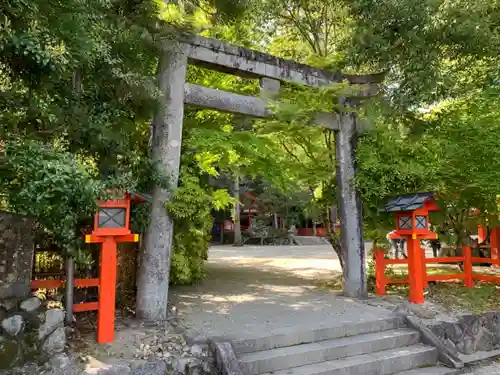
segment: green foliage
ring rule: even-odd
[[[445,1],[426,0],[418,2],[410,0],[347,0],[353,18],[352,41],[346,55],[350,63],[359,69],[382,70],[388,72],[387,83],[387,94],[398,111],[404,111],[415,105],[430,104],[440,100],[462,94],[475,87],[480,87],[488,78],[488,70],[495,69],[495,64],[491,59],[496,59],[497,55],[493,51],[497,50],[500,42],[498,27],[500,8],[498,1],[480,0],[470,2],[461,0]]]
[[[32,141],[9,141],[4,143],[4,161],[1,172],[1,191],[5,194],[9,209],[36,218],[44,230],[46,235],[53,239],[54,243],[64,251],[70,253],[74,253],[81,247],[82,237],[78,231],[78,225],[92,216],[96,209],[96,200],[103,191],[103,184],[97,179],[93,170],[80,159],[67,151],[60,145],[47,145]]]
[[[491,225],[497,222],[498,212],[497,201],[500,161],[498,134],[500,130],[497,111],[500,106],[498,99],[498,89],[491,88],[469,94],[460,99],[447,101],[420,116],[418,120],[421,130],[415,133],[405,129],[404,124],[384,123],[384,118],[380,117],[375,131],[363,137],[358,148],[359,169],[356,178],[356,182],[363,196],[367,215],[373,223],[388,224],[386,228],[391,227],[390,222],[377,212],[383,201],[392,195],[420,191],[431,191],[436,192],[442,212],[433,215],[433,222],[439,231],[450,232],[453,236],[453,243],[458,246],[466,241],[468,234],[476,232],[478,223],[488,221]],[[472,207],[481,210],[481,216],[472,215]]]
[[[167,208],[174,221],[174,250],[171,263],[170,281],[175,284],[188,284],[202,279],[204,275],[203,263],[207,258],[212,226],[213,225],[212,208],[224,209],[232,201],[227,191],[223,190],[210,191],[207,187],[202,185],[198,174],[192,169],[183,169],[180,178],[180,186],[175,192],[171,201],[167,204]]]

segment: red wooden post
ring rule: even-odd
[[[375,257],[375,267],[376,289],[376,295],[386,295],[385,287],[386,289],[385,274],[384,249],[375,249],[374,253]]]
[[[485,241],[487,237],[487,229],[484,227],[480,225],[478,225],[478,242],[479,244]]]
[[[106,236],[102,245],[101,258],[99,296],[98,325],[97,340],[100,344],[114,341],[115,302],[117,266],[117,247],[115,238],[111,236]]]
[[[491,259],[499,260],[500,238],[500,227],[493,227],[490,234],[491,255]]]
[[[408,249],[408,262],[410,297],[410,302],[418,304],[424,303],[424,290],[422,270],[422,257],[420,253],[420,240],[416,238],[411,238],[407,241]]]
[[[420,244],[419,247],[419,251],[421,256],[422,274],[423,286],[424,288],[428,288],[429,287],[427,278],[426,265],[426,257],[425,250],[424,248],[420,248]]]
[[[472,254],[471,247],[466,245],[463,249],[464,261],[464,282],[466,287],[469,288],[473,288],[474,286],[473,276],[472,269]]]

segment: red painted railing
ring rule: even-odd
[[[31,285],[31,289],[57,289],[64,286],[66,280],[32,280]],[[91,287],[99,287],[99,278],[90,279],[86,278],[84,279],[74,279],[74,287],[84,288]],[[83,303],[78,303],[73,305],[73,311],[76,312],[93,311],[98,310],[98,302],[87,302]]]
[[[428,275],[425,266],[419,273],[418,277],[422,277],[424,287],[428,287],[428,281],[462,280],[467,288],[474,288],[474,280],[493,282],[500,282],[500,277],[498,276],[477,274],[473,273],[473,263],[489,263],[495,265],[500,265],[500,259],[472,257],[472,251],[470,246],[463,248],[463,255],[458,257],[425,258],[425,251],[421,249],[424,265],[440,263],[464,263],[464,271],[461,273],[437,275]],[[405,284],[409,282],[409,277],[403,278],[390,278],[385,275],[385,270],[387,265],[404,264],[408,265],[408,259],[385,259],[385,249],[377,249],[374,251],[376,274],[376,295],[385,295],[387,285],[392,284]]]

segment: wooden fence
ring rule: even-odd
[[[478,274],[473,272],[473,263],[486,263],[494,265],[500,265],[500,259],[473,257],[471,246],[463,247],[463,256],[430,258],[426,258],[424,249],[421,249],[423,269],[415,277],[422,277],[424,287],[428,287],[428,281],[462,280],[467,288],[474,288],[474,280],[492,282],[500,282],[500,276]],[[392,284],[405,284],[409,283],[409,276],[404,278],[392,278],[385,275],[386,267],[392,265],[408,265],[408,259],[389,259],[385,258],[385,249],[374,249],[376,281],[376,295],[385,295],[387,285]],[[453,274],[431,275],[427,275],[427,264],[440,264],[438,263],[457,264],[463,263],[463,272]]]
[[[36,248],[34,254],[32,281],[31,286],[33,290],[40,289],[44,289],[47,297],[54,298],[59,300],[63,298],[63,288],[66,282],[65,258],[60,251]],[[75,288],[73,296],[74,310],[76,312],[94,310],[97,303],[99,282],[98,277],[99,253],[99,248],[95,246],[89,249],[88,256],[84,262],[74,262],[74,286]],[[94,290],[88,288],[95,288]]]

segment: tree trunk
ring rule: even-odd
[[[158,78],[159,89],[163,94],[159,102],[158,108],[153,120],[153,134],[152,157],[162,178],[166,179],[165,185],[153,187],[151,217],[145,240],[145,246],[142,253],[138,282],[138,287],[136,311],[138,317],[151,321],[164,321],[167,317],[167,311],[169,280],[169,273],[173,236],[173,222],[167,212],[165,204],[170,199],[172,192],[178,185],[182,136],[182,125],[184,113],[184,87],[187,64],[187,58],[177,43],[172,42],[167,50],[161,54],[158,64]]]
[[[234,208],[234,241],[233,246],[243,246],[241,230],[240,211],[240,203],[239,199],[240,193],[240,180],[238,175],[236,175],[234,185],[234,197],[236,201]]]

